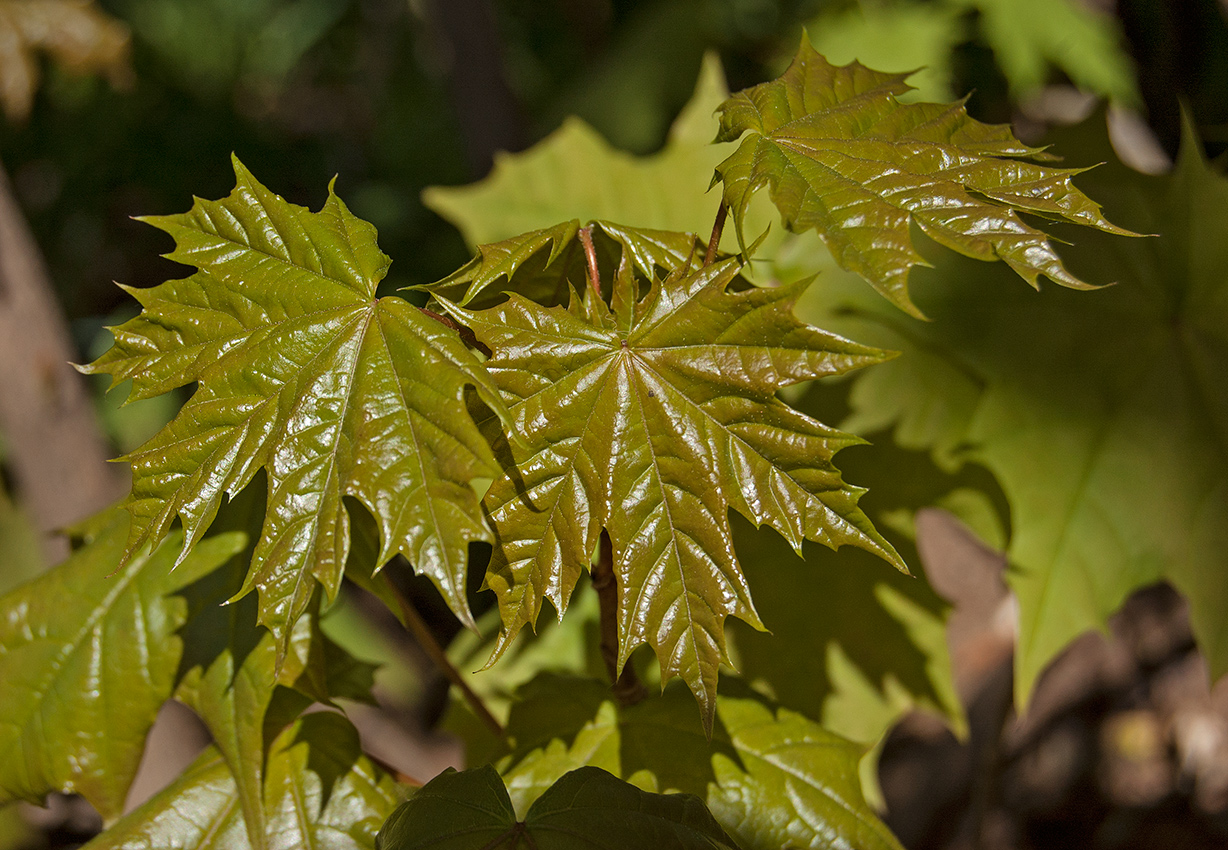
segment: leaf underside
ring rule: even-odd
[[[779,388],[881,361],[886,355],[800,323],[791,307],[806,285],[732,290],[739,268],[733,259],[700,270],[684,263],[663,280],[655,277],[642,298],[630,251],[624,254],[612,284],[611,306],[590,286],[564,306],[544,307],[515,294],[499,305],[477,312],[440,302],[494,353],[485,365],[503,393],[522,444],[507,446],[515,465],[491,486],[484,500],[497,539],[486,582],[497,593],[504,626],[500,650],[526,625],[534,625],[544,597],[561,614],[604,529],[611,539],[618,588],[620,665],[641,642],[655,648],[665,679],[679,675],[692,687],[710,724],[719,663],[726,659],[723,622],[729,614],[761,627],[734,552],[727,512],[732,508],[758,525],[768,523],[799,549],[805,539],[864,548],[903,568],[902,562],[855,504],[861,491],[844,483],[830,459],[841,448],[860,441],[792,410],[774,395]]]
[[[1043,153],[1016,140],[1007,125],[986,125],[968,117],[963,104],[900,103],[896,98],[909,90],[905,74],[887,74],[853,63],[840,67],[829,64],[804,38],[798,53],[783,77],[736,93],[720,107],[720,143],[744,137],[736,151],[715,169],[740,232],[752,195],[766,185],[788,228],[798,231],[816,230],[841,266],[856,273],[903,310],[921,316],[906,290],[909,269],[927,263],[914,246],[909,230],[912,223],[939,244],[979,260],[1002,260],[1034,287],[1040,274],[1071,288],[1090,288],[1066,269],[1043,232],[1021,221],[1018,211],[1126,235],[1102,216],[1099,207],[1070,182],[1078,171],[1038,165],[1020,160]]]
[[[225,495],[234,498],[262,467],[268,474],[265,522],[241,593],[259,590],[259,622],[276,633],[282,658],[290,631],[320,583],[331,598],[338,591],[348,551],[350,519],[342,497],[353,496],[367,507],[380,523],[380,565],[399,552],[435,583],[458,618],[471,625],[464,580],[469,542],[490,539],[471,482],[499,474],[495,458],[466,411],[465,389],[471,385],[490,408],[502,413],[502,402],[478,360],[450,329],[397,297],[375,297],[389,262],[376,245],[374,228],[354,217],[332,191],[318,214],[289,203],[261,186],[236,159],[237,188],[223,201],[198,200],[187,214],[143,219],[175,237],[177,249],[167,257],[198,268],[194,275],[146,290],[128,290],[145,308],[138,317],[114,329],[115,346],[83,371],[132,380],[131,399],[147,398],[196,381],[197,390],[178,415],[161,433],[125,458],[133,465],[133,490],[125,505],[133,517],[127,553],[163,538],[176,515],[184,522],[186,555],[208,529]]]

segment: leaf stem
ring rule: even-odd
[[[487,357],[491,357],[491,350],[477,339],[475,333],[469,328],[457,322],[451,318],[423,307],[416,308],[425,315],[456,331],[463,342],[471,348],[476,349]]]
[[[592,570],[592,586],[598,595],[600,610],[600,650],[613,686],[613,692],[619,704],[624,706],[636,704],[645,698],[646,690],[629,661],[622,670],[618,670],[619,651],[617,613],[617,588],[613,565],[612,543],[606,531],[601,534],[598,559]]]
[[[410,601],[391,580],[385,583],[395,599],[409,631],[422,649],[450,683],[456,686],[471,709],[494,734],[501,739],[506,737],[505,730],[499,721],[491,714],[479,695],[472,690],[461,674],[448,658],[446,652],[438,642],[430,628]]]
[[[596,253],[592,238],[592,229],[590,224],[579,229],[578,236],[584,248],[586,257],[589,282],[599,297],[601,293],[601,283]]]
[[[709,266],[715,261],[718,248],[720,242],[728,212],[728,206],[722,201],[718,209],[708,244],[704,262],[705,267]]]

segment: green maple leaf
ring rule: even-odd
[[[320,712],[302,718],[280,734],[270,748],[263,787],[264,808],[268,815],[262,840],[266,846],[316,848],[320,850],[374,850],[376,832],[403,797],[403,790],[361,753],[356,730],[340,715]],[[138,850],[155,847],[165,850],[251,850],[238,789],[223,756],[211,746],[177,780],[86,845],[89,850]]]
[[[736,150],[715,169],[740,232],[753,194],[766,185],[788,228],[798,231],[816,230],[840,265],[858,274],[899,307],[920,316],[906,289],[910,268],[927,263],[911,242],[910,225],[914,223],[935,242],[976,259],[1002,260],[1035,287],[1041,274],[1067,287],[1090,288],[1067,270],[1043,233],[1022,221],[1016,210],[1127,235],[1102,217],[1098,206],[1071,184],[1075,170],[1039,166],[1019,159],[1042,153],[1016,140],[1007,125],[986,125],[969,118],[962,104],[901,103],[896,97],[907,91],[906,74],[880,73],[856,64],[833,67],[804,40],[796,57],[781,78],[737,93],[721,106],[718,141],[729,142],[746,135]]]
[[[206,540],[172,573],[178,533],[150,555],[143,551],[117,571],[127,526],[123,515],[112,512],[98,519],[90,541],[58,567],[0,597],[0,676],[5,691],[0,703],[0,803],[19,798],[39,803],[50,790],[82,794],[107,820],[119,815],[144,749],[145,740],[159,708],[171,694],[184,645],[178,631],[188,619],[188,605],[178,592],[190,583],[211,572],[244,546],[239,534],[216,535]]]
[[[831,461],[837,450],[860,441],[798,413],[774,397],[779,388],[877,362],[887,355],[799,323],[790,311],[806,284],[767,289],[728,290],[739,269],[733,259],[696,271],[684,266],[639,298],[630,262],[624,259],[612,288],[612,310],[590,286],[566,307],[546,308],[514,294],[502,305],[475,312],[444,302],[444,307],[494,353],[485,365],[504,395],[523,446],[510,446],[515,467],[494,482],[483,501],[494,524],[496,543],[486,582],[499,595],[504,647],[523,626],[533,624],[546,597],[561,615],[605,528],[610,536],[618,585],[620,666],[640,643],[650,643],[660,659],[663,679],[680,675],[695,692],[706,720],[712,719],[718,664],[726,657],[722,623],[728,614],[760,624],[734,552],[728,518],[730,507],[757,524],[769,523],[798,549],[807,538],[833,547],[853,543],[903,568],[903,563],[856,506],[861,490],[844,483]]]
[[[699,799],[689,795],[661,795],[643,791],[596,767],[580,767],[561,777],[534,802],[522,821],[518,821],[506,788],[494,768],[487,766],[458,773],[450,769],[424,786],[395,812],[380,832],[377,842],[378,850],[469,850],[476,847],[513,849],[522,846],[555,850],[603,850],[614,847],[633,850],[670,847],[679,850],[738,850]]]
[[[1092,161],[1110,161],[1088,177],[1116,215],[1138,229],[1161,234],[1141,241],[1089,237],[1067,252],[1071,262],[1105,270],[1121,282],[1098,292],[988,293],[983,268],[953,259],[938,266],[924,306],[934,321],[924,325],[890,314],[835,275],[820,275],[815,301],[799,306],[800,315],[905,351],[900,358],[856,379],[852,392],[853,418],[844,426],[869,431],[892,426],[900,444],[930,450],[946,463],[976,462],[994,472],[1011,506],[1008,582],[1020,601],[1020,633],[1015,662],[1017,699],[1024,702],[1043,667],[1077,635],[1104,624],[1132,590],[1167,578],[1190,599],[1192,626],[1214,677],[1228,671],[1228,595],[1223,577],[1223,553],[1228,547],[1228,415],[1221,377],[1228,372],[1228,241],[1228,182],[1201,159],[1195,137],[1187,132],[1178,167],[1168,178],[1145,177],[1115,162],[1101,126],[1091,119],[1062,146]]]
[[[242,593],[259,589],[259,618],[282,642],[310,602],[317,582],[335,597],[347,559],[350,520],[342,497],[355,496],[378,518],[382,543],[379,565],[399,552],[436,583],[455,614],[471,625],[464,580],[468,542],[490,539],[470,482],[500,474],[491,450],[468,416],[464,394],[469,385],[496,411],[504,412],[502,402],[480,363],[451,330],[398,297],[375,297],[389,262],[376,245],[374,228],[354,217],[333,192],[318,214],[291,204],[261,186],[236,159],[237,189],[223,201],[198,200],[188,214],[143,219],[176,237],[177,249],[167,256],[198,268],[194,275],[146,290],[128,290],[145,308],[138,317],[113,330],[116,345],[83,371],[111,373],[115,382],[132,378],[131,399],[147,398],[195,381],[198,389],[173,421],[148,443],[125,457],[133,467],[133,491],[126,504],[133,518],[127,552],[161,539],[178,514],[186,531],[185,555],[208,529],[224,495],[235,496],[262,467],[268,472],[268,497],[264,525]]]
[[[717,199],[700,194],[729,146],[709,144],[715,128],[711,113],[729,95],[718,59],[713,54],[705,58],[693,97],[674,123],[662,152],[639,158],[614,147],[579,118],[568,118],[559,129],[524,153],[498,155],[490,175],[480,182],[464,187],[430,187],[423,192],[424,204],[457,226],[471,246],[495,243],[531,230],[549,228],[568,219],[634,222],[641,227],[669,231],[706,231],[716,211]]]
[[[223,604],[241,587],[263,519],[262,494],[250,487],[224,508],[213,528],[235,528],[248,534],[249,546],[232,557],[225,566],[183,588],[179,594],[189,602],[189,619],[181,633],[185,646],[175,696],[199,715],[234,778],[249,842],[253,848],[265,848],[268,824],[263,791],[267,745],[273,735],[314,701],[329,704],[335,695],[370,700],[361,684],[370,687],[372,668],[354,659],[318,632],[318,612],[312,609],[297,621],[290,635],[287,655],[279,672],[277,665],[277,641],[271,632],[257,625],[257,599],[250,594],[229,605]]]
[[[502,300],[502,289],[512,288],[521,296],[546,306],[568,303],[571,292],[584,290],[588,273],[587,261],[580,237],[581,227],[577,219],[476,247],[476,257],[451,275],[437,282],[413,287],[473,309],[490,306]],[[650,280],[659,273],[675,270],[705,250],[695,233],[629,227],[606,221],[592,221],[585,229],[592,242],[599,265],[613,269],[626,258],[633,273]]]
[[[526,811],[560,776],[583,765],[594,765],[647,789],[678,791],[703,798],[716,820],[745,850],[775,850],[782,847],[855,847],[864,850],[899,850],[899,843],[863,799],[857,765],[867,750],[797,713],[774,706],[733,679],[725,683],[716,699],[716,723],[710,739],[696,717],[683,688],[671,688],[634,706],[616,707],[606,683],[545,673],[518,690],[507,728],[516,749],[499,765],[516,811]]]

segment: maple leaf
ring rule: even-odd
[[[495,243],[479,245],[472,260],[441,281],[413,287],[473,309],[492,305],[502,299],[502,293],[494,288],[501,282],[521,295],[545,306],[567,303],[572,292],[583,290],[588,273],[588,264],[580,236],[580,221],[573,220],[518,235]],[[625,226],[606,221],[594,221],[585,229],[600,265],[615,267],[626,257],[634,272],[650,280],[659,272],[668,272],[681,266],[705,249],[695,233],[658,230]]]
[[[362,752],[357,732],[341,714],[322,712],[303,717],[277,735],[269,751],[262,791],[268,818],[258,844],[252,844],[240,800],[241,794],[222,754],[211,745],[173,782],[84,846],[90,850],[138,850],[154,847],[170,850],[255,850],[259,847],[307,847],[322,850],[375,850],[377,831],[403,798],[406,791]]]
[[[129,35],[125,26],[99,9],[92,0],[0,0],[0,103],[10,119],[19,120],[28,116],[39,78],[38,51],[46,51],[70,72],[104,71],[115,85],[126,83],[132,73],[128,65]]]
[[[176,418],[148,443],[125,457],[133,466],[133,490],[125,504],[133,519],[126,553],[163,537],[177,514],[184,521],[186,555],[209,526],[225,493],[234,497],[261,467],[269,473],[265,522],[241,594],[259,589],[261,622],[279,636],[281,657],[290,629],[309,604],[317,580],[335,597],[348,553],[350,521],[342,497],[355,496],[378,518],[381,539],[380,566],[398,552],[434,581],[458,618],[473,623],[464,594],[468,542],[490,539],[471,480],[501,474],[493,454],[466,411],[465,388],[472,385],[489,407],[505,414],[500,396],[479,362],[452,330],[398,297],[375,297],[389,262],[377,247],[374,227],[354,217],[333,192],[318,214],[292,204],[262,187],[235,158],[236,190],[223,201],[198,200],[187,214],[142,219],[175,236],[178,248],[167,257],[198,267],[194,275],[146,290],[127,289],[143,306],[142,314],[114,330],[115,346],[83,371],[132,380],[131,399],[145,398],[196,381],[198,389]]]
[[[852,847],[861,850],[900,850],[900,844],[864,799],[858,778],[858,764],[867,749],[790,710],[776,706],[735,678],[724,680],[716,700],[717,723],[709,735],[699,723],[684,689],[672,687],[635,705],[617,706],[603,681],[543,673],[517,690],[507,729],[516,749],[498,763],[516,811],[525,811],[562,775],[584,765],[599,767],[643,787],[693,794],[703,800],[720,825],[746,850],[776,850],[783,847]]]
[[[513,293],[505,303],[479,312],[440,302],[494,352],[486,366],[507,400],[513,423],[525,446],[510,446],[516,467],[494,483],[483,500],[495,527],[496,545],[486,582],[497,593],[504,626],[502,648],[525,624],[534,624],[544,596],[561,614],[605,527],[611,540],[618,587],[619,666],[641,642],[654,646],[665,678],[678,675],[692,688],[710,724],[719,662],[725,659],[723,620],[729,614],[760,625],[733,549],[727,513],[731,507],[757,524],[769,523],[798,549],[806,538],[837,547],[848,542],[904,566],[855,504],[862,491],[843,483],[830,458],[841,448],[860,441],[794,411],[774,396],[781,387],[878,362],[888,355],[799,323],[790,310],[806,284],[767,289],[729,289],[740,268],[732,259],[696,271],[685,264],[663,281],[655,279],[641,300],[630,260],[621,261],[609,307],[591,286],[564,307],[546,308]]]
[[[118,816],[139,766],[146,738],[160,707],[170,695],[185,643],[178,632],[191,618],[181,594],[185,586],[209,574],[244,547],[242,534],[212,535],[172,574],[174,534],[165,546],[133,558],[123,569],[116,569],[126,532],[124,513],[110,510],[88,521],[87,542],[60,566],[0,596],[0,679],[5,685],[0,704],[0,805],[18,798],[40,803],[49,791],[80,793],[108,820]]]
[[[1021,221],[1016,210],[1125,235],[1130,233],[1107,222],[1096,204],[1071,184],[1077,169],[1059,169],[1018,160],[1043,153],[1016,140],[1007,125],[986,125],[967,116],[963,104],[900,103],[896,97],[908,91],[907,75],[876,72],[855,62],[841,67],[830,65],[804,37],[799,52],[781,78],[738,92],[720,107],[720,143],[747,137],[715,170],[740,232],[752,194],[766,185],[787,226],[795,231],[816,230],[841,266],[858,274],[899,307],[920,317],[907,292],[908,270],[926,262],[913,245],[909,230],[913,222],[934,241],[968,256],[987,261],[1000,259],[1035,287],[1041,274],[1069,288],[1092,288],[1067,271],[1045,234]]]
[[[1127,240],[1092,235],[1067,251],[1071,262],[1107,270],[1121,282],[1098,292],[985,292],[985,269],[954,256],[929,273],[925,307],[934,320],[923,325],[903,319],[854,281],[839,282],[839,273],[819,275],[813,302],[799,305],[800,316],[905,352],[896,360],[856,377],[851,394],[853,417],[842,425],[862,433],[890,427],[901,445],[929,450],[946,462],[982,464],[996,476],[1011,507],[1008,582],[1020,601],[1020,621],[1014,671],[1018,701],[1025,703],[1036,679],[1055,655],[1086,630],[1101,628],[1133,590],[1167,578],[1190,599],[1191,626],[1214,678],[1228,671],[1228,588],[1222,571],[1228,535],[1228,414],[1222,376],[1228,373],[1228,240],[1228,182],[1203,161],[1196,136],[1187,128],[1177,168],[1168,177],[1143,176],[1114,161],[1100,114],[1058,140],[1085,160],[1108,162],[1088,177],[1114,214],[1140,230],[1159,232],[1158,238]]]
[[[632,221],[643,227],[680,232],[709,228],[716,209],[716,199],[699,194],[716,166],[727,154],[729,145],[709,145],[715,128],[712,112],[729,96],[719,59],[711,53],[704,59],[692,98],[671,127],[665,147],[654,155],[638,157],[614,147],[586,122],[574,116],[565,120],[559,128],[525,152],[496,154],[494,167],[486,178],[469,186],[428,188],[422,192],[422,203],[455,225],[473,248],[570,219]]]

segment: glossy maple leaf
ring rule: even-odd
[[[535,620],[545,597],[562,613],[605,528],[611,540],[618,587],[620,667],[638,644],[648,643],[657,651],[664,679],[680,675],[695,693],[710,726],[719,664],[726,656],[723,622],[731,614],[761,627],[733,548],[728,512],[731,507],[757,524],[769,523],[798,549],[806,538],[830,545],[854,544],[904,567],[856,504],[862,490],[845,484],[830,459],[841,448],[861,441],[792,410],[774,395],[783,386],[855,369],[889,356],[796,321],[791,308],[806,285],[732,290],[740,266],[729,260],[696,270],[686,264],[637,299],[639,283],[629,259],[620,263],[609,307],[591,286],[564,307],[544,307],[515,294],[498,306],[475,312],[442,301],[444,307],[494,353],[485,364],[504,395],[523,446],[509,446],[515,466],[493,484],[484,501],[495,527],[496,545],[486,581],[498,596],[504,627],[500,648]]]
[[[478,360],[448,327],[397,297],[375,297],[389,262],[377,246],[374,227],[354,217],[333,192],[318,214],[289,203],[260,185],[236,159],[237,189],[223,201],[199,200],[189,213],[143,219],[176,237],[177,247],[168,257],[198,268],[194,275],[146,290],[128,290],[145,308],[139,316],[115,329],[115,346],[83,371],[111,373],[116,381],[132,379],[131,399],[142,399],[196,381],[196,393],[166,428],[126,458],[133,466],[133,491],[125,504],[133,518],[126,556],[163,537],[177,514],[184,523],[187,553],[209,527],[224,494],[236,495],[262,466],[268,473],[268,496],[264,525],[242,593],[258,588],[261,620],[285,643],[293,622],[307,609],[317,581],[335,596],[349,549],[349,517],[342,497],[355,496],[377,517],[381,534],[380,565],[399,552],[437,584],[454,613],[472,624],[464,592],[468,542],[490,539],[471,480],[501,474],[493,454],[466,411],[465,388],[471,385],[494,411],[504,411],[498,392]]]
[[[1035,287],[1041,274],[1069,288],[1092,288],[1067,270],[1043,232],[1023,222],[1018,211],[1129,236],[1102,216],[1099,207],[1070,182],[1080,169],[1061,169],[1020,161],[1043,153],[1016,140],[1007,125],[988,125],[968,117],[963,104],[901,103],[896,98],[909,90],[905,75],[874,71],[855,62],[845,66],[830,65],[804,38],[798,53],[781,78],[738,92],[720,107],[719,142],[731,142],[747,134],[735,152],[717,166],[715,181],[724,181],[724,197],[740,230],[752,195],[765,185],[789,229],[817,231],[841,266],[858,274],[900,308],[920,317],[907,292],[908,271],[915,265],[928,265],[913,244],[909,227],[914,223],[935,242],[976,259],[1003,261]]]

